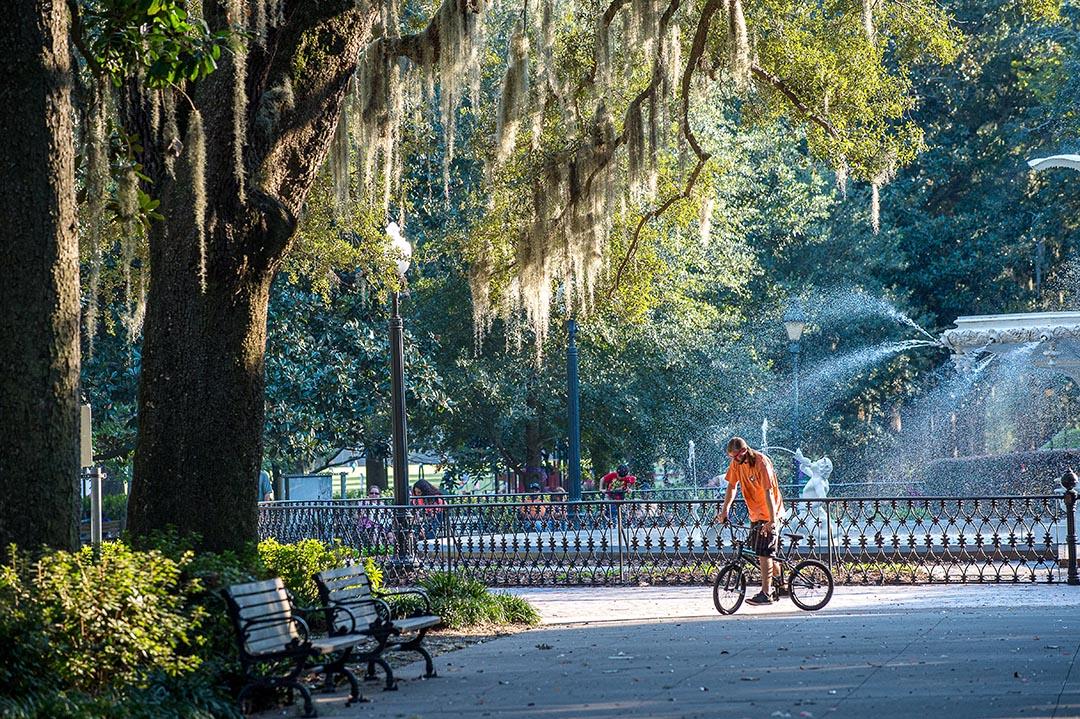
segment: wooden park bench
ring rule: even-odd
[[[374,593],[363,566],[353,565],[319,572],[314,577],[321,600],[328,614],[331,636],[361,635],[375,638],[379,646],[368,655],[356,660],[369,662],[365,679],[374,678],[374,667],[377,663],[386,672],[386,689],[395,688],[392,670],[381,655],[384,650],[409,651],[419,653],[425,661],[425,677],[431,678],[437,676],[431,655],[421,644],[429,629],[441,623],[441,618],[432,613],[430,599],[422,589],[409,589]],[[422,596],[427,613],[395,619],[388,603],[381,597],[411,594]]]
[[[299,691],[303,697],[305,717],[316,717],[309,689],[299,679],[306,672],[325,674],[325,687],[332,688],[336,674],[348,679],[351,691],[346,706],[363,700],[356,676],[346,667],[355,646],[363,641],[361,637],[349,636],[312,637],[308,624],[299,614],[302,609],[297,607],[280,578],[234,585],[223,590],[231,621],[236,632],[242,669],[246,683],[237,699],[242,709],[245,699],[252,690],[259,688],[277,689],[282,688]]]

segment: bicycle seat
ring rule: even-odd
[[[804,535],[796,534],[785,534],[786,537],[795,542],[801,541],[805,539]]]

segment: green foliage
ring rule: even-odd
[[[0,568],[0,684],[6,688],[0,703],[0,717],[69,717],[76,719],[105,716],[127,719],[158,717],[194,719],[235,716],[231,702],[220,695],[203,665],[206,612],[188,598],[200,590],[198,581],[186,576],[194,557],[184,553],[177,561],[158,551],[138,552],[120,543],[104,543],[97,557],[89,547],[76,553],[55,552],[33,560],[12,548],[9,561]]]
[[[343,566],[349,561],[354,561],[360,558],[359,552],[343,545],[339,542],[328,546],[315,539],[302,540],[293,544],[282,544],[271,538],[260,542],[258,549],[261,561],[269,576],[281,577],[287,587],[302,605],[313,606],[318,603],[318,592],[312,576],[318,572]]]
[[[452,572],[431,572],[418,583],[427,591],[432,604],[432,611],[441,617],[447,627],[455,629],[513,624],[536,625],[540,620],[538,613],[526,600],[509,594],[491,592],[480,582]],[[423,601],[415,595],[390,596],[397,612],[408,615],[424,611]]]
[[[72,5],[79,10],[80,21],[75,30],[77,43],[94,69],[107,75],[118,88],[125,77],[142,73],[149,87],[162,87],[176,84],[184,80],[194,81],[213,72],[230,35],[227,31],[211,32],[201,18],[189,16],[183,0],[75,0]]]
[[[344,448],[379,448],[389,444],[390,430],[389,407],[390,390],[389,363],[388,306],[367,289],[367,279],[353,273],[338,277],[324,298],[303,276],[294,284],[283,275],[275,281],[270,304],[266,364],[266,412],[264,442],[267,460],[287,468],[311,469]],[[447,404],[439,375],[428,358],[430,341],[411,330],[405,334],[407,396],[412,406],[425,409]]]

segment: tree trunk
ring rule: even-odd
[[[365,457],[365,469],[367,488],[378,486],[384,493],[388,488],[388,474],[384,456],[373,453],[369,451]]]
[[[0,543],[1,548],[15,541],[25,547],[75,548],[77,542],[78,470],[79,276],[74,187],[74,154],[71,97],[73,79],[68,37],[70,16],[63,0],[13,0],[5,6],[5,21],[0,27],[0,50],[8,70],[0,82],[0,216],[4,231],[0,243],[0,265],[4,272],[0,297],[0,342],[5,360],[0,379]]]
[[[257,539],[257,479],[262,451],[266,319],[271,280],[289,246],[305,198],[326,155],[360,50],[370,37],[374,9],[360,10],[352,0],[296,0],[287,11],[288,22],[269,33],[266,49],[252,47],[247,56],[247,106],[242,188],[234,162],[233,63],[225,54],[220,69],[189,92],[205,126],[206,162],[205,256],[201,254],[192,187],[198,185],[190,144],[176,161],[176,178],[162,174],[158,183],[166,221],[152,229],[150,241],[151,276],[145,323],[139,398],[139,432],[129,513],[131,531],[143,535],[168,526],[201,538],[200,546],[210,550],[235,549]],[[224,7],[207,2],[203,6],[210,27],[225,26]],[[191,124],[193,111],[178,97],[181,129]],[[162,141],[147,143],[160,157]],[[147,157],[147,168],[165,165]]]

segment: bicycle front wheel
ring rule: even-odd
[[[735,564],[730,564],[725,566],[719,571],[713,585],[713,596],[714,604],[718,612],[726,615],[733,614],[741,605],[745,597],[746,585],[746,580],[741,568]]]
[[[833,592],[834,584],[832,574],[825,564],[816,560],[804,560],[795,566],[789,584],[789,589],[792,601],[802,610],[813,611],[823,608],[830,600]]]

